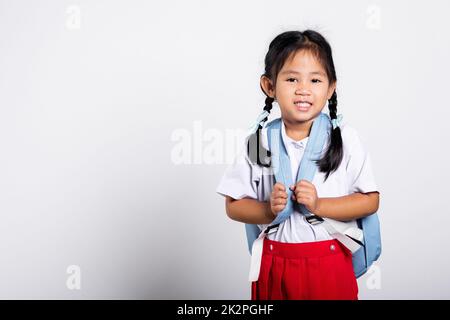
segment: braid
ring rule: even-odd
[[[267,96],[265,100],[265,105],[263,109],[264,110],[270,113],[273,106],[272,103],[273,103],[275,99],[271,97]],[[265,119],[264,117],[263,123],[265,123],[268,119],[268,117],[266,117]],[[260,125],[258,129],[259,130],[263,127]]]
[[[331,130],[328,147],[323,158],[318,161],[317,162],[321,172],[326,172],[324,180],[325,182],[330,174],[337,170],[343,158],[343,144],[340,127],[338,125],[335,129],[331,128]],[[337,95],[335,90],[333,94],[328,101],[329,114],[331,119],[337,119]]]
[[[331,97],[328,101],[328,105],[330,117],[332,119],[336,119],[337,117],[337,95],[335,90]],[[338,129],[339,127],[335,128]]]
[[[260,123],[256,132],[251,136],[249,138],[247,146],[247,150],[249,158],[252,162],[265,167],[271,167],[271,162],[270,155],[271,157],[271,152],[263,147],[261,143],[261,132],[262,126],[268,119],[268,117],[265,117],[262,123]],[[265,100],[265,105],[263,109],[269,113],[270,113],[273,106],[274,98],[267,96]]]

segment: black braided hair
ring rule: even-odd
[[[249,138],[247,146],[247,150],[249,158],[252,162],[265,167],[271,167],[271,155],[270,151],[265,148],[262,144],[261,139],[261,133],[262,125],[269,119],[266,116],[263,120],[262,124],[260,123],[256,132],[252,135]],[[265,105],[263,109],[264,110],[270,113],[273,106],[274,98],[267,96],[265,100]]]
[[[278,74],[288,57],[300,50],[307,50],[314,54],[326,71],[329,83],[335,83],[337,79],[333,60],[331,47],[325,38],[319,32],[312,30],[301,31],[287,31],[280,34],[273,39],[269,45],[269,49],[265,57],[265,71],[263,75],[272,81],[273,87],[275,88]],[[325,173],[325,182],[328,176],[338,168],[343,158],[343,143],[340,128],[336,126],[336,129],[331,129],[328,147],[323,157],[315,161],[318,166],[320,171]],[[258,130],[250,137],[247,148],[250,160],[253,162],[266,167],[270,167],[270,151],[266,150],[261,144],[260,133],[263,125],[259,125]],[[330,119],[337,119],[337,97],[336,90],[328,101]],[[270,112],[275,99],[267,95],[261,85],[261,89],[266,96],[265,105],[263,109]],[[262,123],[263,124],[268,120],[267,116]]]
[[[337,170],[343,158],[343,142],[340,128],[338,125],[334,130],[331,126],[331,131],[329,139],[329,144],[327,149],[324,155],[321,159],[316,161],[320,171],[325,173],[325,177],[324,181],[326,181],[329,175],[333,172]],[[331,97],[328,101],[328,107],[331,120],[337,118],[337,95],[335,90]]]

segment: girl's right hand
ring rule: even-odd
[[[284,185],[280,183],[276,183],[273,188],[272,191],[270,199],[270,208],[272,212],[275,216],[284,209],[287,203],[288,194],[287,193]]]

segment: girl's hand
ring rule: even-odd
[[[276,183],[273,188],[272,191],[270,199],[270,208],[272,212],[275,216],[284,209],[287,203],[288,194],[287,193],[284,185],[280,183]]]
[[[315,186],[307,180],[302,180],[289,188],[293,191],[292,197],[292,201],[293,200],[300,204],[304,204],[307,209],[313,214],[317,214],[318,209],[320,200],[317,195],[317,192]]]

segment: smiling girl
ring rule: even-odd
[[[266,166],[254,162],[245,150],[226,171],[216,191],[225,197],[226,213],[233,220],[256,225],[263,231],[287,205],[287,187],[293,191],[292,200],[303,205],[312,213],[319,217],[332,219],[343,223],[367,216],[377,211],[379,204],[379,193],[372,171],[370,158],[357,131],[342,122],[342,115],[337,115],[337,100],[336,87],[337,81],[331,49],[327,41],[315,30],[283,32],[272,40],[265,58],[265,71],[260,80],[261,88],[266,96],[263,119],[258,123],[256,134],[260,135],[262,147],[269,150],[266,128],[263,127],[275,101],[281,110],[281,134],[291,165],[292,177],[296,177],[300,162],[307,144],[313,122],[328,104],[329,119],[332,124],[328,140],[325,144],[313,181],[301,180],[289,186],[274,181],[274,177]],[[271,233],[267,235],[264,241],[259,280],[252,282],[252,299],[358,299],[358,288],[352,265],[352,253],[320,224],[310,224],[300,212],[294,212]]]

